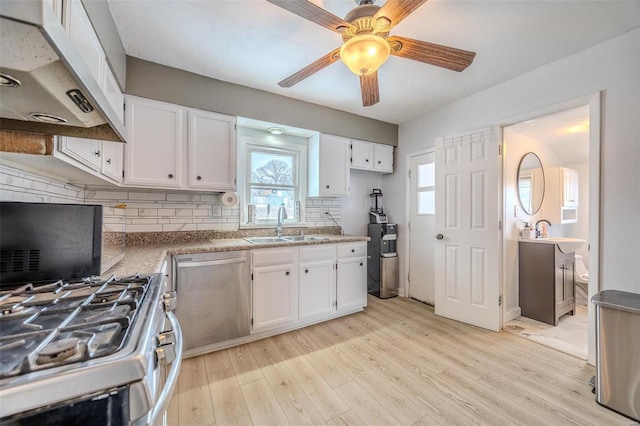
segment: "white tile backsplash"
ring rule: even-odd
[[[162,192],[146,190],[86,188],[82,186],[70,184],[60,180],[15,168],[4,164],[0,164],[0,201],[7,201],[91,204],[104,204],[104,230],[116,232],[122,230],[121,211],[111,207],[123,203],[127,205],[126,212],[126,232],[193,231],[197,230],[234,231],[239,230],[240,206],[229,208],[222,205],[219,193],[198,193]],[[334,226],[333,221],[323,212],[328,210],[340,224],[341,200],[313,198],[305,201],[302,213],[308,226]]]

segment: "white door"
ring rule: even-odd
[[[433,236],[435,232],[435,153],[431,151],[410,157],[410,196],[409,239],[409,297],[425,302],[433,304],[435,299],[434,273],[435,269],[434,260],[434,252],[435,246]]]
[[[500,165],[497,138],[491,129],[451,138],[440,138],[436,140],[436,255],[435,314],[499,332],[501,321],[500,297],[499,222],[499,169]]]

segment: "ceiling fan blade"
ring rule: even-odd
[[[387,39],[391,48],[391,54],[397,56],[418,61],[459,72],[463,71],[472,63],[476,53],[464,50],[441,45],[403,37],[393,36]]]
[[[267,1],[301,17],[331,30],[340,33],[340,28],[353,28],[353,26],[342,19],[309,1],[305,0],[267,0]]]
[[[379,94],[378,74],[376,70],[376,72],[370,74],[364,75],[360,75],[360,81],[362,97],[363,106],[365,107],[374,105],[380,101]]]
[[[400,22],[424,3],[428,0],[388,0],[378,11],[372,20],[374,22],[381,17],[385,17],[391,22],[390,27],[396,26]]]
[[[278,83],[278,85],[284,88],[290,87],[296,84],[340,59],[340,48],[337,48],[295,73]]]

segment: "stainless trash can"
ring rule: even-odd
[[[640,294],[614,290],[605,290],[593,296],[592,300],[596,307],[596,401],[600,404],[632,419],[640,422]]]

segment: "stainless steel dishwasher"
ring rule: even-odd
[[[215,349],[215,344],[245,336],[250,335],[250,251],[230,251],[228,252],[208,253],[173,256],[173,286],[179,298],[175,312],[182,327],[184,353],[185,357],[197,355]]]

